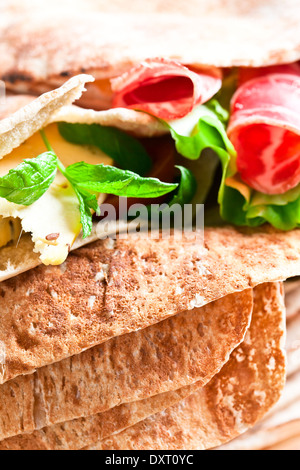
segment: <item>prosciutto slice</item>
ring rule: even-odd
[[[300,181],[300,78],[299,73],[269,73],[245,82],[237,91],[233,97],[231,105],[231,117],[228,130],[228,134],[237,152],[237,168],[243,181],[253,188],[263,193],[270,194],[282,194],[298,185]]]
[[[272,66],[257,68],[239,68],[239,86],[250,80],[256,78],[265,76],[269,74],[279,74],[283,73],[285,74],[300,75],[300,62],[296,62],[291,64],[281,64]]]
[[[172,120],[181,118],[188,114],[196,105],[205,103],[216,94],[221,87],[222,83],[220,70],[214,68],[203,71],[194,71],[174,61],[163,59],[147,59],[138,66],[133,68],[122,76],[112,80],[112,87],[114,94],[113,107],[124,107],[146,112],[165,120]]]

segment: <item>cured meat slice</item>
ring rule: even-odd
[[[257,68],[252,68],[242,67],[239,69],[238,78],[239,86],[250,80],[255,78],[262,77],[268,74],[282,74],[280,73],[296,75],[300,76],[300,62],[296,62],[291,64],[282,64],[276,65]]]
[[[181,64],[174,61],[163,59],[148,59],[143,62],[118,78],[112,80],[112,87],[114,94],[113,107],[124,107],[147,112],[155,116],[165,120],[169,120],[178,119],[188,114],[193,109],[195,105],[204,103],[214,96],[221,87],[222,82],[221,77],[221,71],[213,68],[197,71],[191,70]]]
[[[300,75],[287,73],[270,74],[247,81],[237,91],[233,97],[231,104],[231,117],[228,130],[228,134],[237,152],[237,168],[243,181],[256,190],[268,194],[281,194],[298,185],[300,181]]]

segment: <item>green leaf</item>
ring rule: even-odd
[[[221,106],[218,100],[214,98],[208,102],[204,105],[210,110],[211,110],[224,126],[227,125],[229,118],[229,112]]]
[[[228,222],[240,226],[245,226],[256,227],[267,222],[276,228],[284,231],[291,230],[300,226],[300,185],[280,195],[270,195],[261,193],[252,189],[246,184],[240,181],[235,164],[231,165],[233,158],[229,153],[218,151],[223,165],[223,170],[222,181],[219,193],[219,198],[220,210],[222,218]],[[231,177],[231,182],[227,181],[227,177]],[[232,186],[235,180],[237,184]],[[247,199],[245,194],[248,194]]]
[[[14,169],[10,170],[8,174],[0,178],[0,197],[4,198],[10,202],[22,205],[29,206],[35,202],[47,191],[54,180],[57,170],[57,156],[52,152],[47,152],[37,157],[30,159],[26,159]]]
[[[214,114],[209,110],[207,110],[207,115],[202,115],[196,124],[191,135],[180,135],[170,124],[166,123],[170,130],[172,136],[175,142],[176,148],[179,153],[186,158],[193,160],[197,160],[204,149],[209,148],[218,150],[220,148],[234,156],[235,152],[234,148],[227,136],[224,126]]]
[[[114,160],[122,169],[132,171],[142,176],[147,175],[150,171],[152,166],[152,162],[147,152],[140,142],[131,136],[122,131],[112,127],[108,127],[95,124],[81,124],[59,123],[58,126],[59,131],[63,138],[69,142],[80,145],[92,145],[97,147]]]
[[[96,212],[98,211],[98,202],[96,196],[78,188],[76,185],[72,185],[75,192],[78,198],[81,217],[82,231],[83,239],[87,238],[91,233],[93,225],[91,209]]]
[[[176,166],[179,170],[181,174],[181,178],[178,190],[169,203],[169,207],[175,204],[178,204],[182,206],[191,202],[196,192],[197,188],[197,182],[192,172],[188,169],[182,166]]]
[[[113,194],[121,197],[150,198],[158,197],[169,193],[177,188],[179,184],[174,184],[164,183],[155,178],[144,178],[130,171],[122,170],[114,167],[101,164],[97,165],[93,165],[83,162],[79,162],[68,167],[66,171],[66,176],[75,183],[77,188],[99,193]]]
[[[300,226],[300,196],[294,199],[291,195],[292,190],[282,195],[264,195],[252,190],[249,202],[245,198],[237,189],[229,187],[225,185],[221,203],[224,209],[222,214],[225,220],[234,224],[255,227],[263,224],[267,222],[276,228],[284,231],[291,230]],[[299,186],[295,192],[294,190],[294,194],[299,193]]]

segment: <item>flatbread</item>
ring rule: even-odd
[[[123,108],[110,109],[106,111],[95,111],[92,109],[84,109],[71,104],[74,100],[65,99],[60,102],[53,103],[55,97],[51,92],[48,96],[48,101],[52,101],[52,107],[42,110],[46,113],[45,121],[38,124],[38,130],[50,123],[61,122],[88,124],[97,124],[114,127],[139,137],[153,137],[163,135],[169,132],[166,126],[158,120],[147,114]],[[37,111],[39,104],[34,96],[30,95],[11,95],[6,97],[0,107],[0,120],[10,117],[13,123],[11,127],[12,132],[9,137],[11,141],[15,140],[18,133],[18,128],[14,133],[13,129],[17,124],[17,117],[16,112],[23,108],[22,113],[27,117],[26,121],[34,120],[34,113],[30,110],[33,106]],[[28,131],[22,140],[25,140],[37,131],[28,126],[26,130]],[[66,89],[61,90],[62,95],[66,93]],[[70,104],[63,105],[64,101]],[[80,77],[78,78],[83,79],[84,75]],[[10,149],[4,153],[9,153]],[[18,146],[17,142],[14,148]],[[27,106],[31,103],[31,107]],[[40,102],[41,96],[38,100]]]
[[[300,256],[298,248],[300,241],[300,231],[281,233],[267,227],[256,231],[227,228],[205,230],[205,247],[196,239],[180,239],[176,238],[153,240],[131,236],[126,239],[100,241],[71,254],[62,267],[39,267],[1,284],[0,308],[2,312],[0,320],[0,339],[6,347],[7,359],[5,372],[1,378],[2,383],[18,375],[33,372],[36,368],[58,361],[101,343],[113,337],[143,328],[161,321],[180,312],[202,306],[217,299],[267,281],[283,279],[300,273]]]
[[[224,391],[223,404],[227,401],[232,407],[233,401],[229,399],[237,379],[235,370],[244,377],[241,383],[242,390],[247,396],[241,403],[253,411],[250,419],[247,413],[239,416],[246,416],[248,426],[251,419],[255,420],[261,411],[263,406],[270,407],[272,401],[278,399],[279,389],[283,386],[284,358],[280,345],[283,339],[283,307],[282,290],[278,284],[260,286],[255,289],[256,304],[254,310],[255,316],[244,343],[232,355],[228,363],[222,370],[217,377],[200,392],[196,391],[201,387],[201,382],[179,390],[155,396],[145,400],[123,405],[92,417],[75,420],[62,424],[45,428],[30,434],[25,434],[1,441],[0,450],[16,450],[77,449],[113,434],[173,405],[193,393],[207,395],[210,408],[221,411],[226,416],[227,410],[222,409],[220,404],[215,407],[211,401],[211,393],[219,397],[222,389]],[[273,398],[268,399],[269,389],[267,389],[265,399],[260,387],[264,389],[265,383],[259,375],[262,359],[267,360],[273,355],[277,359],[270,359],[278,374],[275,379],[279,379],[276,385]],[[253,410],[249,402],[260,396],[262,399],[258,407],[253,405]],[[202,414],[202,407],[193,409],[197,416]],[[257,343],[255,336],[262,332],[261,342]],[[245,352],[251,356],[250,362],[245,363]],[[251,377],[252,386],[246,388],[246,381]],[[263,326],[271,321],[271,312],[275,312],[272,318],[272,324],[265,328]],[[266,350],[261,351],[261,356],[255,349],[260,349],[263,345]],[[229,373],[231,387],[226,390]],[[252,393],[257,385],[257,388],[250,400],[247,394]],[[267,374],[268,379],[274,374],[274,368],[272,372]],[[169,410],[165,410],[162,416],[169,415]],[[259,358],[259,366],[252,365]],[[269,328],[273,328],[271,336],[268,332]],[[222,384],[222,388],[215,394],[220,384]],[[176,436],[181,435],[181,431],[177,431]],[[272,344],[271,351],[267,349]],[[267,341],[262,343],[267,336]],[[120,439],[117,434],[116,439]],[[203,411],[207,408],[206,404]]]
[[[144,399],[167,392],[174,391],[197,382],[197,388],[206,384],[221,368],[228,360],[230,354],[235,347],[242,342],[250,322],[252,311],[252,291],[249,289],[240,293],[231,295],[202,307],[178,315],[143,330],[116,338],[81,354],[39,370],[32,376],[18,378],[2,386],[0,391],[2,412],[0,416],[1,438],[5,437],[5,433],[18,434],[53,424],[105,411],[122,404]],[[32,423],[28,423],[25,430],[19,408],[19,398],[24,395],[23,406],[30,415]],[[11,396],[10,389],[18,389],[17,398]],[[156,405],[161,407],[165,401],[161,397]],[[7,421],[6,409],[14,418]],[[185,396],[192,392],[187,390],[182,392]]]
[[[11,243],[0,249],[0,282],[2,282],[30,270],[35,268],[41,264],[39,254],[34,252],[34,245],[29,234],[22,234],[22,235],[15,245]],[[71,248],[71,252],[79,248],[96,241],[99,239],[99,232],[97,228],[98,223],[94,221],[93,225],[91,235],[83,240],[82,235],[78,237]],[[112,226],[110,231],[106,230],[106,235],[120,233],[128,229],[127,228],[126,222],[118,221],[116,225]]]
[[[136,63],[148,57],[164,57],[177,59],[185,64],[198,64],[227,67],[234,66],[258,66],[295,61],[300,58],[300,42],[297,35],[300,18],[300,9],[298,0],[276,0],[247,0],[242,3],[238,0],[191,1],[187,4],[184,0],[173,2],[160,0],[147,2],[147,7],[134,0],[129,13],[126,2],[118,0],[109,1],[77,2],[77,8],[72,6],[67,12],[62,1],[60,7],[51,4],[48,9],[37,5],[33,8],[22,7],[24,2],[13,2],[15,7],[2,26],[0,33],[1,79],[6,81],[8,87],[22,93],[30,91],[38,94],[60,85],[65,78],[85,71],[100,79],[110,78],[123,72]],[[9,10],[9,1],[5,11]],[[17,9],[20,4],[19,15]]]
[[[285,355],[283,349],[285,335],[284,331],[285,317],[283,301],[277,284],[266,286],[261,286],[255,289],[254,308],[252,323],[244,342],[234,352],[229,361],[220,372],[208,385],[178,404],[141,422],[136,425],[93,446],[87,448],[91,450],[155,450],[206,449],[214,447],[230,440],[254,425],[278,400],[285,384]]]
[[[93,81],[93,77],[86,75],[80,75],[71,79],[59,88],[51,92],[45,94],[30,102],[24,107],[0,121],[0,158],[8,154],[35,133],[47,125],[51,116],[58,108],[72,104],[75,100],[79,98],[84,90],[84,85],[88,82]],[[8,107],[17,106],[17,103],[12,104],[12,98],[8,98]],[[8,114],[6,108],[4,114]]]
[[[221,447],[220,450],[260,450],[268,448],[300,434],[300,373],[298,373],[288,379],[282,398],[267,417],[248,432],[236,439]]]
[[[288,379],[282,396],[277,404],[266,417],[266,418],[249,431],[221,448],[223,450],[255,450],[264,449],[277,444],[300,433],[300,344],[299,325],[300,317],[288,323],[287,328],[287,340],[286,344],[287,358],[287,369]]]

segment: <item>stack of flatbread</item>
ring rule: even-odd
[[[287,315],[287,340],[286,344],[287,358],[287,382],[282,397],[276,406],[268,413],[266,417],[251,430],[245,433],[245,434],[220,448],[222,450],[258,450],[262,449],[279,450],[300,450],[300,398],[299,394],[300,388],[300,319],[299,304],[300,296],[299,281],[296,280],[285,283]]]
[[[98,240],[94,231],[89,239],[75,241],[77,228],[65,230],[63,245],[47,244],[47,219],[43,218],[42,235],[40,221],[57,196],[51,192],[35,209],[18,209],[9,203],[0,207],[1,216],[20,218],[23,232],[17,243],[0,248],[0,450],[201,449],[256,449],[273,447],[300,434],[300,369],[299,284],[296,278],[284,287],[283,280],[300,276],[300,231],[280,232],[267,226],[253,230],[228,227],[206,228],[203,243],[196,238],[178,237],[152,239],[130,235],[125,239]],[[63,11],[58,15],[31,14],[34,2],[22,2],[21,20],[16,15],[20,2],[7,1],[0,20],[0,76],[10,91],[27,94],[9,97],[0,111],[0,157],[9,165],[9,156],[42,129],[59,122],[98,124],[117,127],[139,137],[163,139],[165,128],[151,116],[126,109],[95,110],[105,106],[107,97],[101,93],[96,96],[91,77],[84,75],[76,76],[63,85],[68,76],[89,72],[99,81],[108,79],[148,56],[177,58],[184,63],[224,67],[244,65],[266,65],[299,60],[299,41],[296,36],[298,4],[290,0],[290,9],[277,0],[270,2],[238,1],[190,2],[147,2],[147,11],[138,7],[135,14],[128,13],[123,2],[95,2],[88,2],[91,12],[68,15],[68,29]],[[87,98],[79,103],[87,108],[92,102],[94,110],[73,106],[73,102],[81,97],[85,84],[89,84]],[[59,206],[50,221],[59,225],[52,232],[62,232]],[[288,314],[288,338],[286,350],[286,313],[284,289]],[[189,43],[198,45],[188,49],[182,39],[185,35]],[[260,32],[253,41],[253,24]],[[78,10],[84,9],[87,2],[78,2]],[[48,92],[34,100],[29,94],[37,94]],[[63,209],[70,199],[61,199]]]

